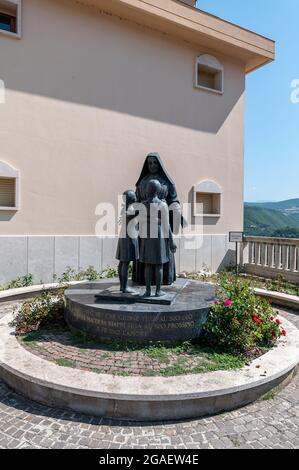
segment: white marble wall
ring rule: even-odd
[[[117,238],[101,238],[93,236],[0,236],[0,285],[18,277],[31,273],[34,277],[35,283],[45,283],[53,281],[54,274],[60,276],[69,267],[77,271],[93,265],[99,272],[108,266],[118,266],[115,258]],[[205,267],[214,272],[218,271],[234,262],[235,246],[228,242],[228,235],[204,235],[202,239],[198,239],[197,246],[188,246],[188,240],[177,238],[178,251],[176,255],[177,267],[177,272],[196,272]]]

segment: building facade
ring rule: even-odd
[[[92,265],[99,270],[114,264],[116,237],[96,236],[96,226],[100,217],[99,204],[105,202],[118,206],[118,194],[135,186],[146,155],[154,151],[159,152],[166,168],[175,181],[181,202],[191,204],[192,222],[204,226],[199,246],[188,250],[181,239],[177,256],[178,270],[197,271],[205,266],[215,272],[230,262],[233,248],[228,241],[228,231],[243,229],[243,156],[245,75],[274,60],[274,43],[270,40],[196,9],[192,0],[113,0],[0,0],[0,284],[21,275],[32,273],[37,281],[48,282],[71,266],[76,270]]]

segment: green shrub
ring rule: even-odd
[[[84,270],[77,272],[70,267],[57,279],[60,286],[57,292],[53,293],[44,289],[40,295],[31,300],[25,302],[19,307],[13,320],[11,326],[15,327],[18,334],[31,332],[47,326],[65,326],[64,315],[64,309],[65,305],[64,292],[67,287],[69,282],[73,281],[79,281],[83,280],[94,281],[100,279],[117,277],[118,273],[116,268],[108,267],[100,274],[91,266]],[[27,286],[32,284],[32,275],[25,277],[14,281],[14,287],[20,287],[21,279],[24,286],[27,281]]]
[[[109,266],[103,270],[100,276],[101,279],[109,278],[113,278],[118,277],[118,269],[114,267]],[[129,273],[130,275],[130,270]]]
[[[212,306],[208,319],[203,329],[203,340],[211,346],[230,352],[246,353],[256,347],[272,347],[281,335],[286,335],[286,331],[281,328],[280,320],[275,318],[276,314],[268,300],[262,299],[255,295],[253,289],[245,282],[235,277],[227,276],[223,276],[221,280],[217,293],[217,298]]]
[[[76,270],[68,266],[66,270],[60,277],[54,276],[54,280],[59,283],[68,283],[72,281],[83,281],[85,280],[90,281],[94,281],[102,279],[118,277],[118,272],[117,268],[111,267],[109,266],[102,271],[103,272],[98,272],[93,266],[89,266],[86,270],[81,270],[77,272]]]
[[[11,326],[15,327],[18,334],[23,333],[27,333],[31,331],[35,331],[42,327],[49,325],[63,326],[65,325],[64,316],[64,306],[65,308],[64,293],[65,287],[61,287],[55,294],[45,290],[37,297],[32,300],[26,301],[19,307],[13,320]]]
[[[6,290],[10,289],[19,288],[25,287],[33,285],[33,278],[32,274],[28,274],[28,275],[17,277],[18,278],[12,280],[2,287],[0,290]]]

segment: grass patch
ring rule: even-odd
[[[273,390],[271,390],[262,397],[262,401],[267,401],[275,399],[276,397],[277,392]]]
[[[245,358],[241,356],[238,356],[227,353],[205,352],[207,353],[203,353],[206,358],[210,361],[210,364],[206,364],[206,368],[214,366],[214,370],[228,370],[237,369],[241,368],[245,366],[246,362]]]
[[[38,331],[33,331],[24,335],[20,336],[21,340],[25,343],[29,345],[31,344],[29,343],[34,343],[38,342],[42,340],[45,334],[45,331],[40,331],[36,330]]]
[[[184,358],[179,358],[175,363],[168,367],[159,371],[157,371],[157,375],[162,375],[160,376],[166,377],[184,375],[188,374],[190,369],[188,366],[187,360]]]
[[[153,377],[159,375],[156,370],[151,369],[147,369],[142,372],[142,376],[147,377]]]
[[[169,363],[169,356],[171,351],[168,348],[164,347],[157,347],[151,346],[151,347],[144,349],[144,353],[150,358],[158,361],[162,363]]]
[[[76,368],[76,363],[68,359],[62,358],[58,358],[60,359],[55,360],[55,363],[60,366],[63,367]]]
[[[126,377],[130,377],[130,373],[123,371],[116,371],[118,372],[114,372],[113,375],[115,376]]]
[[[86,334],[78,332],[70,332],[70,338],[72,342],[76,345],[79,344],[81,345],[94,343],[94,340]]]
[[[101,353],[100,359],[110,359],[111,357],[112,356],[108,353],[103,353],[102,355]]]
[[[33,341],[27,342],[23,341],[26,346],[30,348],[37,349],[35,348],[39,348],[39,342],[35,341]]]
[[[195,366],[190,366],[188,360],[188,356],[182,357],[178,357],[174,363],[162,369],[158,370],[148,369],[144,371],[142,375],[147,377],[156,376],[160,376],[167,377],[183,375],[205,373],[220,370],[231,370],[240,369],[245,366],[246,362],[245,358],[225,353],[208,352],[206,348],[194,347],[191,352],[194,357],[198,356],[199,363]]]
[[[165,343],[159,343],[145,347],[141,351],[146,355],[152,359],[157,360],[162,363],[169,363],[170,357],[174,355],[179,355],[183,353],[193,354],[194,347],[191,342],[192,341],[188,341],[178,345],[165,345]]]

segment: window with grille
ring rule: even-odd
[[[16,205],[16,180],[13,178],[1,178],[0,176],[0,207],[15,207]]]
[[[20,26],[21,4],[21,0],[0,0],[0,32],[8,33],[12,35],[17,35],[15,36],[20,37]]]
[[[20,178],[19,171],[14,168],[4,161],[0,161],[0,211],[12,210],[14,211],[19,210],[19,193]]]
[[[224,70],[223,65],[214,57],[206,54],[196,58],[196,66],[195,87],[205,90],[215,92],[221,94],[223,93],[223,74]]]

